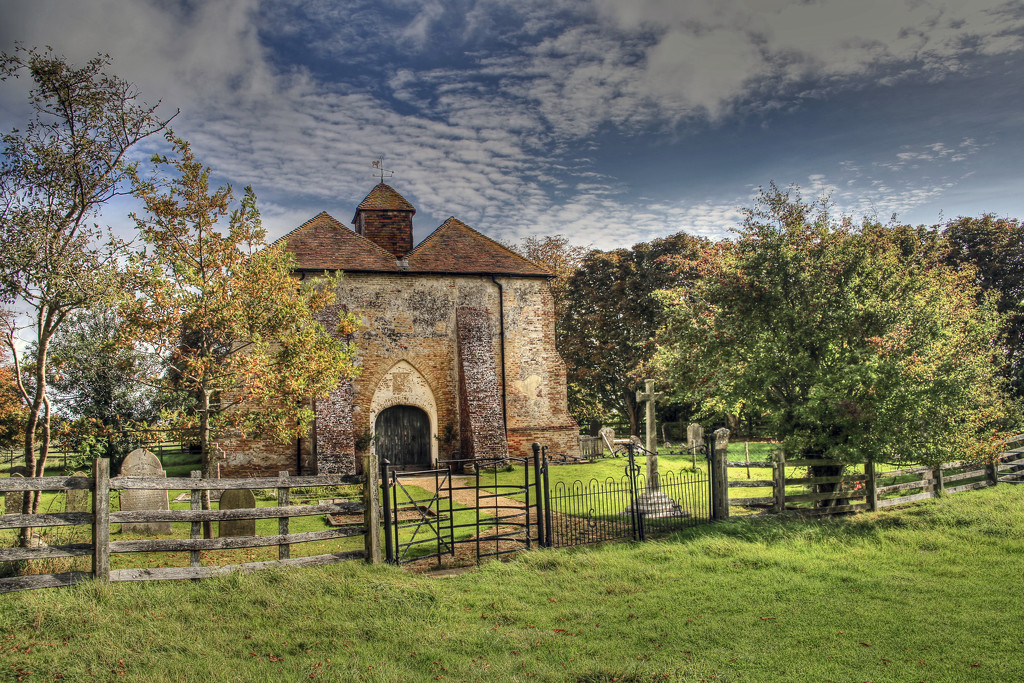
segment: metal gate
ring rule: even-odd
[[[540,544],[543,532],[537,521],[537,485],[540,466],[537,457],[508,457],[499,459],[448,461],[444,468],[411,472],[397,472],[395,466],[383,460],[382,474],[385,490],[382,497],[385,526],[385,556],[388,562],[402,564],[433,559],[440,566],[444,557],[462,554],[476,561],[513,554]]]
[[[652,454],[637,444],[629,444],[622,462],[622,474],[617,477],[606,477],[602,482],[596,479],[568,481],[564,479],[551,484],[551,467],[546,458],[546,448],[542,449],[541,468],[545,528],[542,534],[545,547],[565,547],[597,543],[620,539],[643,541],[647,538],[708,522],[711,518],[711,480],[708,474],[698,469],[660,472],[657,481],[649,481],[640,463]]]
[[[633,443],[621,459],[621,476],[575,481],[551,474],[555,468],[547,461],[546,450],[535,443],[533,456],[482,460],[457,460],[444,463],[445,468],[401,473],[384,460],[382,480],[385,484],[384,507],[386,559],[394,564],[432,560],[440,566],[444,558],[460,554],[473,561],[514,554],[534,547],[566,547],[623,539],[639,541],[711,521],[712,481],[708,472],[697,468],[660,471],[656,481],[649,481],[641,464],[650,453]],[[560,465],[557,473],[571,472],[575,465]]]

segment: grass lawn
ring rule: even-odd
[[[524,553],[511,563],[494,562],[454,578],[432,578],[389,567],[350,563],[323,568],[234,575],[196,582],[97,584],[0,596],[0,680],[79,680],[93,675],[100,680],[308,680],[427,681],[431,680],[682,681],[1019,681],[1024,663],[1024,601],[1017,596],[1016,580],[1024,571],[1024,488],[1003,485],[875,514],[820,520],[765,518],[739,519],[685,531],[655,542]]]

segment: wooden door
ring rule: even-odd
[[[429,468],[431,463],[430,424],[426,412],[416,407],[404,405],[390,407],[378,414],[375,424],[375,446],[378,456],[386,459],[393,465],[405,468]]]

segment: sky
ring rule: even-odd
[[[840,213],[932,225],[963,215],[1024,216],[1020,154],[1024,137],[1024,7],[1021,0],[465,0],[216,0],[0,0],[0,50],[49,45],[75,63],[109,52],[114,73],[131,81],[174,122],[219,183],[254,187],[271,241],[324,210],[350,227],[355,207],[377,182],[371,163],[380,156],[394,175],[386,181],[418,208],[414,223],[417,243],[451,215],[495,239],[512,242],[531,236],[563,234],[576,243],[608,250],[682,231],[720,239],[738,225],[761,185],[797,185],[808,200],[827,193]],[[24,82],[0,83],[0,130],[7,131],[27,120]],[[131,205],[126,200],[105,210],[103,219],[123,231]]]

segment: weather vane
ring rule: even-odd
[[[375,177],[379,175],[380,181],[382,184],[386,178],[389,178],[394,175],[394,171],[388,170],[383,167],[384,157],[382,154],[378,159],[372,162],[372,167],[377,170],[374,173]]]

